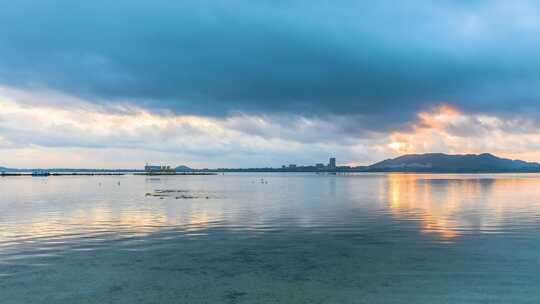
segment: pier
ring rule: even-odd
[[[75,173],[77,172],[71,173],[50,173],[47,175],[35,175],[30,172],[2,172],[1,174],[0,172],[0,177],[21,176],[35,177],[38,176],[44,177],[51,176],[117,176],[126,175],[126,173]]]
[[[166,173],[160,172],[151,172],[153,173],[146,172],[124,173],[113,173],[115,172],[107,173],[79,173],[75,172],[73,173],[51,173],[47,175],[39,176],[40,177],[68,176],[118,176],[131,175],[154,176],[160,176],[197,175],[217,175],[217,173],[205,172],[170,172]],[[0,177],[39,177],[29,172],[0,172]]]

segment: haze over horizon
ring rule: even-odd
[[[540,162],[540,59],[540,4],[534,1],[413,1],[397,4],[393,1],[343,1],[339,6],[326,1],[139,1],[89,2],[21,0],[2,4],[0,37],[0,167],[140,168],[147,161],[197,167],[276,167],[287,163],[310,164],[325,162],[334,155],[340,164],[363,165],[404,154],[435,152],[458,154],[489,152],[500,157]]]

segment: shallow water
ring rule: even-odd
[[[127,176],[115,177],[97,176],[32,178],[28,177],[0,177],[0,303],[459,303],[540,303],[540,174],[449,175],[437,174],[361,174],[340,176],[308,174],[227,174],[212,176],[177,176],[161,177]]]

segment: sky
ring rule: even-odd
[[[408,153],[442,152],[447,153],[493,153],[499,156],[540,162],[540,4],[536,1],[462,0],[448,1],[328,1],[152,0],[81,1],[65,0],[0,1],[0,167],[141,168],[146,162],[195,167],[258,167],[327,162],[329,157],[336,157],[339,164],[362,165]]]

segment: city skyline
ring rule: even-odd
[[[238,167],[280,167],[284,160],[294,164],[315,164],[333,154],[345,165],[364,165],[403,154],[437,152],[456,154],[489,152],[505,158],[540,161],[540,64],[536,56],[540,51],[540,8],[535,1],[407,2],[379,1],[368,5],[360,1],[346,1],[337,6],[324,1],[290,1],[279,3],[242,1],[222,2],[181,1],[133,2],[129,1],[72,3],[66,0],[36,2],[24,0],[4,4],[0,14],[4,25],[0,31],[0,167],[138,168],[146,161],[191,165],[199,168]]]

